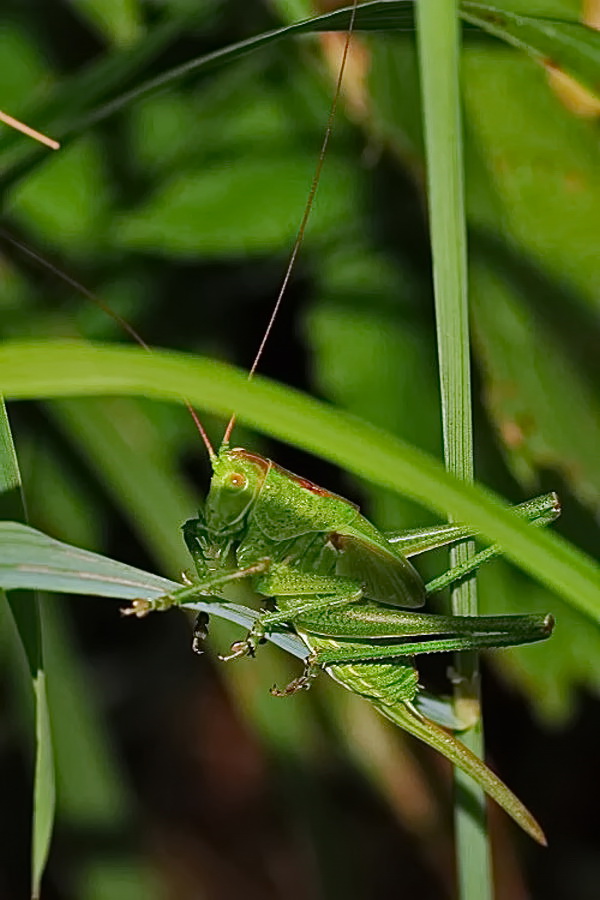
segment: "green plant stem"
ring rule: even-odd
[[[447,470],[470,483],[474,479],[471,401],[467,277],[467,245],[464,200],[459,67],[460,37],[457,0],[428,0],[416,5],[426,144],[429,207],[443,423],[444,452]],[[456,770],[456,790],[455,819],[460,900],[488,900],[493,894],[489,848],[485,820],[485,803],[482,791],[468,778]],[[458,654],[455,663],[456,676],[455,701],[459,717],[475,723],[461,738],[479,756],[483,755],[483,736],[480,713],[478,662],[477,653]],[[472,578],[452,591],[452,610],[457,615],[477,615],[476,579]],[[462,544],[451,553],[451,565],[461,564],[473,551],[472,544]]]

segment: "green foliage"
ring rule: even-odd
[[[66,142],[56,156],[2,127],[0,151],[5,227],[131,318],[148,342],[196,352],[248,368],[268,315],[302,208],[332,89],[318,46],[306,34],[295,43],[261,4],[205,2],[71,3],[68,19],[42,26],[15,1],[0,20],[2,109]],[[463,64],[470,243],[477,480],[513,502],[551,488],[559,489],[566,515],[554,530],[588,553],[595,552],[600,471],[597,398],[598,175],[596,121],[566,109],[539,62],[552,62],[597,92],[600,35],[578,23],[579,5],[565,0],[503,3],[503,10],[466,2]],[[215,410],[206,425],[218,442],[224,413],[234,403],[248,424],[349,466],[342,476],[249,432],[237,434],[295,470],[356,499],[382,528],[421,524],[430,514],[391,485],[445,512],[450,496],[443,478],[416,489],[415,470],[402,463],[395,438],[439,458],[439,412],[424,197],[423,140],[411,3],[375,2],[359,10],[363,59],[356,58],[346,120],[340,115],[303,253],[263,368],[269,375],[314,393],[396,437],[368,436],[349,418],[333,444],[321,408],[311,406],[290,426],[295,400],[285,392],[267,414],[240,377],[230,384],[231,398],[213,401],[189,364],[186,371],[200,404]],[[83,398],[39,405],[16,403],[11,411],[32,524],[54,536],[178,578],[187,561],[178,530],[206,486],[197,440],[181,411],[151,400]],[[265,688],[290,679],[290,657],[268,649],[246,668],[226,667],[216,677],[274,773],[294,771],[297,781],[274,774],[287,807],[296,812],[313,851],[319,891],[332,897],[343,876],[345,896],[353,897],[355,862],[329,845],[325,860],[321,829],[342,835],[346,826],[329,806],[311,773],[356,763],[419,841],[436,830],[405,809],[397,765],[401,745],[346,698],[326,689],[289,703],[271,701]],[[557,725],[574,719],[583,687],[594,696],[600,683],[597,602],[591,567],[585,580],[575,581],[579,557],[555,555],[552,537],[520,531],[483,494],[454,491],[460,510],[501,536],[555,587],[559,587],[587,609],[586,615],[508,564],[496,562],[482,575],[481,612],[554,612],[558,624],[552,642],[494,655],[493,666],[523,697],[535,715]],[[117,835],[123,855],[78,859],[75,871],[78,896],[160,896],[129,829],[150,830],[121,770],[121,760],[59,612],[49,632],[57,682],[48,675],[51,702],[65,729],[56,741],[61,824],[101,821]],[[78,295],[3,240],[2,329],[8,338],[122,338],[116,327]],[[57,371],[39,347],[37,357],[21,357],[21,378],[35,384],[27,396],[46,396]],[[120,625],[115,611],[110,628],[97,626],[108,649],[97,669],[110,670]],[[74,357],[60,393],[80,393],[86,371]],[[220,650],[237,634],[216,619],[211,635]],[[69,739],[86,707],[94,723],[84,722],[80,745]],[[348,14],[329,13],[317,27],[343,27]],[[541,761],[540,798],[556,771]],[[535,794],[532,766],[517,777]],[[326,750],[326,732],[335,732],[337,751]],[[424,776],[413,762],[413,787]],[[71,681],[80,689],[77,699],[67,693]],[[205,891],[204,871],[193,878]]]

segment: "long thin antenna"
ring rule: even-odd
[[[297,234],[280,289],[266,328],[248,375],[248,380],[252,379],[257,369],[267,342],[269,338],[290,280],[293,269],[304,239],[307,225],[314,203],[322,172],[337,110],[348,55],[357,12],[358,0],[354,0],[351,13],[333,98],[307,201]],[[223,446],[228,445],[236,420],[235,412],[227,425],[223,440]]]
[[[103,312],[109,316],[140,346],[146,351],[151,353],[152,349],[128,322],[100,298],[76,280],[43,257],[30,247],[15,238],[3,229],[0,229],[0,235],[23,253],[31,258],[39,265],[49,271],[64,282],[72,287],[100,308]],[[183,398],[184,403],[200,435],[209,455],[210,459],[214,459],[216,455],[208,436],[195,410],[187,399]]]

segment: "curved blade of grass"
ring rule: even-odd
[[[14,522],[0,522],[0,586],[7,590],[28,588],[59,592],[109,597],[126,600],[143,599],[154,599],[182,586],[173,581],[92,552],[80,549],[54,539],[30,527]],[[184,604],[188,608],[220,616],[249,630],[258,614],[253,610],[233,603],[196,601]],[[305,647],[294,635],[273,633],[268,639],[296,657],[305,657]]]
[[[382,430],[291,389],[260,377],[248,384],[246,373],[217,361],[159,350],[149,355],[135,348],[68,342],[6,342],[0,350],[0,384],[6,398],[25,399],[102,394],[142,395],[182,403],[182,393],[198,408],[225,416],[237,411],[240,420],[272,436],[319,455],[380,486],[404,494],[443,515],[449,510],[458,518],[475,526],[485,537],[500,544],[512,560],[595,620],[600,620],[600,569],[591,559],[555,534],[530,529],[509,511],[496,496],[481,486],[467,485],[448,475],[435,459]]]
[[[155,92],[175,85],[200,72],[204,73],[284,38],[315,32],[346,30],[352,8],[347,8],[272,30],[191,60],[146,80],[142,79],[150,64],[161,50],[169,45],[185,27],[181,20],[151,32],[139,47],[109,57],[59,86],[53,96],[45,100],[45,108],[28,115],[41,129],[53,133],[63,146],[72,138],[135,102]],[[463,2],[458,13],[466,21],[535,56],[565,70],[597,93],[600,89],[598,76],[600,57],[600,33],[578,22],[518,15],[493,6]],[[375,0],[358,7],[355,25],[356,31],[388,31],[413,28],[413,0]],[[3,186],[7,187],[43,155],[43,151],[11,134],[0,140],[0,164]]]

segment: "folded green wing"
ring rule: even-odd
[[[425,600],[425,589],[423,581],[410,563],[401,555],[394,552],[386,543],[380,542],[356,531],[335,532],[329,537],[340,554],[336,567],[336,573],[354,579],[364,586],[366,597],[385,604],[401,607],[413,608],[422,606]]]

